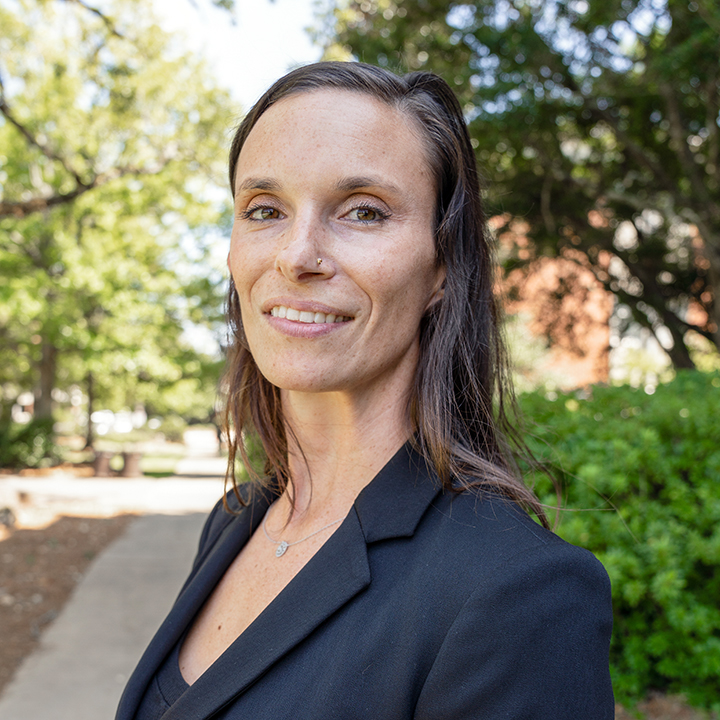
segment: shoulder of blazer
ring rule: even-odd
[[[484,582],[489,572],[500,577],[507,571],[517,572],[525,566],[530,567],[540,557],[564,558],[561,564],[574,563],[586,573],[596,574],[603,585],[609,588],[607,573],[591,552],[569,543],[531,518],[524,510],[507,498],[488,491],[476,490],[456,494],[440,493],[429,507],[425,521],[435,528],[438,546],[444,548],[445,562],[454,562],[449,558],[458,557],[466,591],[476,582]]]
[[[229,491],[226,496],[218,501],[207,518],[201,533],[198,544],[198,549],[194,565],[198,563],[200,559],[215,542],[222,532],[233,520],[242,509],[237,501],[233,492]]]
[[[198,549],[192,565],[191,571],[181,591],[189,584],[196,572],[228,527],[237,522],[247,513],[252,513],[256,511],[256,505],[261,505],[263,500],[266,500],[266,492],[261,486],[253,486],[249,484],[239,485],[239,491],[246,505],[242,506],[232,490],[228,491],[225,496],[218,501],[210,513],[202,529],[198,544]]]

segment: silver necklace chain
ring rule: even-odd
[[[267,512],[262,523],[262,528],[265,535],[268,540],[277,546],[275,551],[275,555],[278,559],[283,556],[289,547],[299,544],[340,522],[344,519],[340,518],[322,527],[314,532],[299,540],[289,543],[283,540],[277,541],[272,538],[268,533],[266,528]]]

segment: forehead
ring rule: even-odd
[[[406,181],[413,176],[431,181],[431,171],[428,161],[423,132],[415,118],[406,112],[365,93],[347,90],[323,89],[296,93],[275,103],[260,117],[248,136],[238,158],[237,179],[249,172],[261,172],[301,163],[308,174],[325,171],[342,164],[347,175],[370,170],[397,175],[397,179]]]

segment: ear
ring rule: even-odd
[[[437,269],[437,275],[432,294],[426,306],[425,311],[426,312],[443,299],[445,290],[446,272],[445,267],[444,266]]]

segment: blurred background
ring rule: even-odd
[[[502,267],[497,283],[506,300],[507,327],[521,407],[537,424],[527,441],[553,468],[566,487],[560,535],[596,552],[613,579],[616,617],[612,667],[618,699],[655,717],[691,717],[687,701],[699,711],[720,713],[720,270],[720,6],[713,0],[193,0],[0,0],[0,466],[8,476],[61,470],[77,474],[171,477],[188,451],[186,431],[203,432],[219,447],[219,388],[226,342],[223,312],[231,212],[225,159],[234,126],[269,84],[291,67],[321,59],[360,60],[401,72],[429,69],[453,85],[462,103],[485,184],[485,203]],[[554,502],[538,476],[538,492]]]

